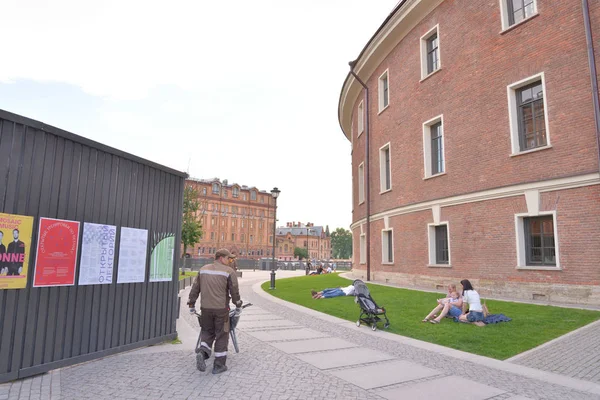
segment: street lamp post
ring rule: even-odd
[[[275,186],[271,191],[272,196],[274,200],[274,211],[273,234],[273,243],[272,260],[270,280],[270,289],[273,290],[275,289],[275,258],[276,236],[276,223],[277,219],[276,215],[277,209],[277,197],[279,196],[280,190]]]

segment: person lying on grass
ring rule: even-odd
[[[453,317],[459,317],[462,313],[463,299],[457,292],[455,283],[448,285],[448,295],[444,298],[437,300],[438,305],[421,321],[424,322],[434,321],[440,322],[442,318],[447,315]],[[439,316],[436,315],[440,312]]]
[[[314,290],[311,290],[311,294],[314,299],[327,298],[342,296],[351,296],[355,294],[355,289],[353,285],[350,285],[346,287],[328,288],[318,292]]]

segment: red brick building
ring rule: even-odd
[[[285,227],[278,227],[276,231],[277,239],[277,243],[276,256],[281,260],[288,261],[297,259],[294,255],[294,249],[297,247],[307,249],[310,259],[315,261],[320,260],[329,260],[331,257],[331,238],[327,230],[320,226],[316,226],[312,223],[303,224],[299,222],[288,222]]]
[[[352,144],[354,270],[359,277],[375,279],[433,288],[468,278],[483,295],[600,305],[600,187],[598,135],[599,114],[593,101],[598,95],[591,84],[600,51],[600,2],[590,2],[589,11],[579,2],[559,2],[547,0],[497,0],[488,2],[460,0],[401,0],[351,65],[356,77],[349,72],[341,90],[338,114],[342,130]],[[592,56],[588,57],[588,33],[596,36]],[[589,14],[591,30],[583,23]],[[361,81],[368,87],[368,103]]]
[[[197,189],[200,202],[199,216],[202,222],[204,235],[200,242],[195,245],[193,249],[188,249],[188,253],[193,257],[214,257],[215,252],[220,248],[226,248],[244,258],[258,259],[271,256],[273,241],[273,205],[274,201],[270,192],[235,183],[229,184],[227,180],[215,179],[186,179],[186,185],[192,185]]]

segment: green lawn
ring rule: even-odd
[[[379,306],[385,307],[391,325],[386,331],[472,353],[503,360],[509,358],[592,322],[600,318],[600,312],[500,301],[486,300],[489,310],[492,314],[503,313],[513,321],[479,327],[471,324],[457,323],[450,319],[445,319],[438,325],[420,322],[435,307],[437,298],[444,297],[439,293],[430,293],[368,284],[372,296]],[[311,289],[320,290],[327,288],[350,285],[352,281],[342,278],[337,274],[321,275],[280,279],[276,280],[276,290],[269,290],[269,281],[262,285],[263,290],[279,298],[334,316],[355,322],[359,318],[360,309],[353,296],[314,300],[309,293]],[[363,325],[360,329],[371,329]]]
[[[182,280],[188,277],[193,277],[197,276],[198,272],[185,272],[185,273],[183,276],[180,271],[179,274],[179,280]]]

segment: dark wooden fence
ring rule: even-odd
[[[0,289],[0,383],[44,372],[53,369],[174,338],[176,333],[178,279],[177,266],[173,266],[173,280],[166,282],[148,282],[150,245],[147,252],[146,279],[144,283],[117,284],[118,260],[118,245],[116,251],[113,284],[78,286],[79,265],[74,286],[56,287],[32,287],[39,217],[47,217],[84,222],[117,225],[117,244],[121,227],[126,226],[156,232],[169,232],[175,234],[175,261],[179,258],[183,190],[186,174],[165,167],[42,123],[0,110],[0,212],[34,216],[27,289]]]

